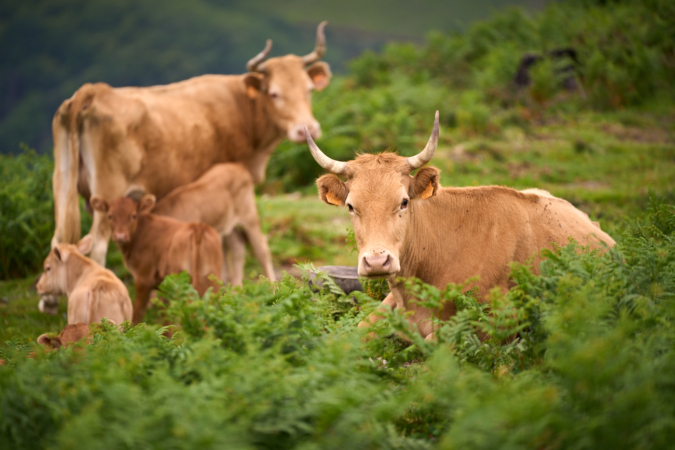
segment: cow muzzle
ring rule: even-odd
[[[385,277],[396,273],[400,271],[400,263],[397,257],[387,250],[380,250],[367,252],[360,256],[359,261],[358,272],[359,276],[370,277]]]
[[[130,241],[129,234],[127,233],[122,233],[114,232],[112,238],[115,242],[122,243],[127,243]]]
[[[305,131],[304,130],[305,124],[300,124],[294,126],[290,128],[288,132],[288,136],[289,140],[296,142],[304,142],[306,139]],[[312,138],[317,139],[321,137],[321,129],[320,124],[316,121],[311,121],[306,125]]]

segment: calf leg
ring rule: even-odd
[[[243,275],[245,260],[245,238],[238,229],[233,229],[231,233],[222,237],[223,247],[224,268],[227,274],[227,281],[234,286],[241,286],[243,282]]]
[[[245,213],[241,219],[241,224],[247,236],[248,240],[251,245],[254,255],[261,265],[265,276],[271,281],[276,281],[276,277],[273,268],[271,255],[266,237],[262,232],[259,216],[253,198],[250,209]]]
[[[143,320],[144,316],[153,286],[151,285],[140,283],[136,280],[135,286],[136,290],[136,294],[135,299],[133,306],[133,310],[132,321],[135,326]]]

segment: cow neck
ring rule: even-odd
[[[251,124],[249,130],[249,140],[253,149],[257,151],[276,147],[283,138],[284,133],[272,120],[268,111],[271,105],[266,105],[266,101],[261,98],[264,94],[260,93],[256,99],[250,99],[242,89],[241,95],[243,95],[248,103],[249,118],[246,122]]]
[[[471,209],[471,205],[467,205],[464,196],[458,196],[455,188],[441,188],[435,196],[425,200],[419,199],[410,203],[410,219],[403,248],[400,255],[401,271],[401,277],[417,277],[426,282],[431,283],[435,274],[435,266],[434,261],[441,259],[441,253],[456,253],[460,250],[455,242],[462,242],[459,236],[469,231],[469,227],[465,225],[466,218],[465,213],[466,209]]]
[[[100,267],[97,263],[81,254],[74,251],[69,255],[66,265],[66,284],[65,288],[66,294],[69,296],[74,289],[79,285],[81,280],[87,276],[90,272],[94,271]]]

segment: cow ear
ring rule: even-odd
[[[100,197],[96,196],[92,196],[89,201],[90,204],[93,209],[100,212],[107,213],[109,209],[109,205],[107,201],[104,199]]]
[[[247,96],[251,99],[255,99],[262,90],[262,75],[255,73],[249,73],[244,76],[244,83],[246,88],[246,92]]]
[[[339,206],[343,206],[344,205],[349,192],[344,182],[342,182],[335,174],[327,174],[320,177],[316,182],[321,200],[328,204]]]
[[[77,244],[77,248],[80,253],[84,255],[86,255],[92,250],[93,242],[93,238],[91,234],[88,234],[82,238]]]
[[[147,194],[140,200],[138,209],[139,213],[146,213],[151,211],[154,207],[156,203],[156,197],[152,194]]]
[[[411,184],[409,194],[410,198],[415,198],[426,199],[436,195],[440,186],[438,181],[439,179],[440,170],[434,167],[425,167],[420,169],[414,177]]]
[[[332,74],[329,65],[326,63],[321,61],[313,64],[306,69],[307,72],[313,83],[316,90],[320,91],[327,87],[330,81]]]

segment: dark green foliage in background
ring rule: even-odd
[[[421,302],[432,307],[442,301],[454,301],[460,312],[438,331],[439,343],[425,342],[409,330],[402,314],[393,313],[370,329],[379,337],[365,342],[355,324],[376,306],[360,293],[355,301],[333,289],[315,294],[290,276],[275,284],[251,284],[198,298],[185,274],[169,277],[162,286],[163,296],[171,301],[163,313],[183,329],[169,341],[159,329],[142,325],[121,332],[106,324],[83,351],[63,350],[45,355],[39,348],[34,358],[24,357],[35,348],[16,339],[0,348],[0,356],[8,364],[0,366],[0,441],[12,448],[135,448],[139,447],[280,449],[301,448],[529,448],[670,448],[675,437],[675,397],[672,387],[675,370],[675,209],[652,198],[649,217],[633,225],[617,248],[602,256],[571,245],[549,253],[538,277],[522,266],[513,267],[514,288],[507,294],[493,292],[490,315],[472,296],[451,285],[443,291],[410,281]],[[392,336],[395,331],[409,337],[412,346]]]
[[[49,250],[50,241],[54,231],[54,216],[51,180],[53,169],[53,163],[49,155],[38,155],[24,146],[24,152],[17,156],[0,155],[0,238],[0,279],[18,278],[41,270],[43,261]]]

